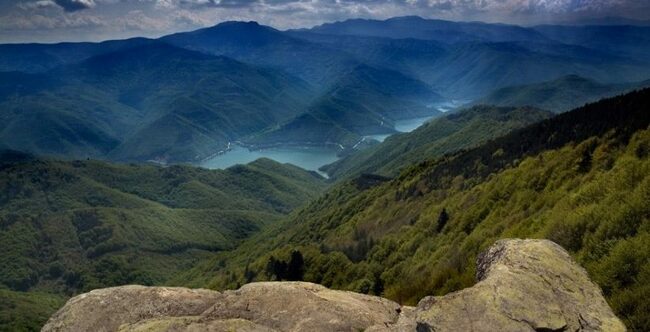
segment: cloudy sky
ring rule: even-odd
[[[608,16],[618,16],[641,20],[650,20],[650,0],[0,0],[0,42],[42,42],[102,40],[139,36],[155,37],[172,32],[184,31],[212,25],[227,20],[253,20],[282,29],[313,26],[320,23],[351,18],[372,18],[383,19],[396,16],[417,15],[424,17],[468,21],[499,22],[521,24],[533,24],[553,22],[566,22]]]

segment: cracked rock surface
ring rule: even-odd
[[[624,331],[625,327],[611,311],[597,285],[590,281],[585,270],[578,266],[562,248],[552,242],[544,240],[500,240],[478,258],[477,285],[461,291],[438,297],[428,297],[421,300],[417,307],[405,307],[384,298],[343,291],[331,290],[319,285],[303,282],[263,282],[247,284],[237,290],[223,292],[164,287],[125,286],[95,290],[75,297],[49,319],[42,331]]]

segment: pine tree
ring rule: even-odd
[[[304,260],[303,256],[300,251],[294,250],[291,254],[290,260],[288,264],[287,272],[286,274],[287,280],[295,281],[299,281],[303,280],[305,267],[304,266]]]
[[[439,232],[441,232],[444,227],[447,223],[449,219],[449,216],[446,210],[446,208],[443,208],[438,218],[437,223],[436,231]]]

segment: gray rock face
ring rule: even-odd
[[[164,287],[150,287],[130,285],[96,290],[77,296],[69,300],[64,307],[54,314],[43,328],[42,331],[117,331],[120,326],[125,323],[132,323],[149,319],[163,319],[167,317],[197,316],[212,306],[219,299],[220,293],[208,290]]]
[[[180,288],[127,286],[96,290],[73,298],[48,321],[42,331],[491,331],[624,331],[625,327],[615,316],[605,301],[599,289],[561,247],[547,240],[501,240],[491,247],[479,257],[477,277],[479,281],[475,286],[446,296],[425,298],[415,308],[402,306],[388,299],[343,291],[331,290],[319,285],[302,282],[264,282],[248,284],[237,290],[221,292]]]
[[[567,252],[558,245],[548,240],[502,240],[497,242],[479,257],[477,263],[477,284],[470,288],[440,297],[428,297],[421,300],[417,307],[417,321],[421,330],[426,331],[619,331],[624,331],[625,327],[613,313],[603,297],[600,288],[589,279],[586,271],[574,262]]]

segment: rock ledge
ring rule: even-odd
[[[461,291],[438,297],[427,297],[421,300],[417,307],[405,307],[387,299],[344,291],[331,290],[319,285],[303,282],[262,282],[247,284],[237,290],[221,292],[199,289],[160,287],[126,286],[95,290],[75,297],[49,319],[42,331],[349,331],[602,331],[625,331],[624,325],[611,311],[597,285],[590,281],[586,272],[573,261],[566,251],[554,243],[546,240],[523,240],[513,239],[498,241],[480,256],[477,263],[477,285]]]

